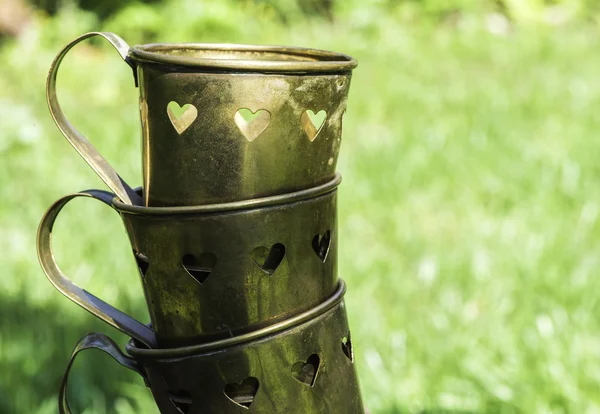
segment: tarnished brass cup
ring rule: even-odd
[[[357,64],[355,60],[342,54],[320,50],[288,47],[217,44],[153,44],[130,47],[114,33],[93,33],[83,35],[65,47],[52,63],[47,84],[47,100],[53,117],[62,133],[110,188],[124,203],[151,206],[182,206],[229,202],[269,196],[306,189],[326,182],[334,177],[341,140],[342,126],[352,70]],[[123,181],[115,171],[84,137],[71,125],[62,112],[56,96],[56,79],[58,68],[65,54],[80,41],[95,35],[101,36],[110,42],[133,69],[136,84],[140,90],[140,108],[143,142],[143,200]]]
[[[151,389],[158,407],[163,414],[237,413],[248,412],[266,414],[299,414],[316,413],[339,414],[364,414],[354,361],[354,357],[346,313],[343,300],[344,286],[341,280],[336,292],[322,304],[291,320],[287,320],[264,330],[253,332],[251,336],[241,337],[193,346],[169,349],[148,349],[131,341],[127,347],[128,356],[122,353],[112,341],[100,334],[91,334],[83,338],[75,349],[62,383],[60,398],[61,413],[68,412],[66,398],[68,374],[74,358],[82,349],[95,348],[107,352],[121,364],[139,373]]]
[[[55,202],[42,219],[38,235],[38,254],[43,269],[50,281],[66,296],[97,316],[150,347],[171,347],[235,336],[280,322],[319,304],[335,291],[337,284],[337,248],[336,189],[341,177],[336,176],[326,184],[298,192],[248,201],[191,207],[144,207],[125,204],[111,193],[95,190],[68,195]],[[119,213],[125,225],[139,269],[152,323],[153,330],[134,320],[72,283],[61,271],[54,259],[51,246],[52,227],[60,211],[69,201],[77,197],[91,197],[108,205]]]

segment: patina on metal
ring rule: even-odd
[[[40,225],[38,243],[39,258],[46,275],[63,294],[112,325],[150,346],[171,347],[235,336],[276,323],[316,306],[332,294],[337,284],[337,247],[336,188],[341,178],[337,176],[327,184],[300,192],[243,202],[193,207],[152,207],[132,206],[122,202],[111,193],[95,190],[69,195],[58,200],[47,212]],[[89,197],[99,200],[115,209],[122,216],[139,269],[154,332],[153,336],[144,325],[131,319],[70,282],[55,262],[51,247],[52,226],[62,208],[75,197]]]
[[[342,118],[345,111],[352,69],[357,65],[355,60],[343,54],[313,49],[222,44],[154,44],[130,47],[115,34],[93,32],[77,38],[61,51],[51,66],[47,84],[47,100],[53,117],[62,133],[118,197],[125,203],[152,206],[180,206],[230,202],[268,196],[301,190],[324,183],[334,177],[341,140]],[[59,66],[66,53],[81,40],[97,35],[107,39],[134,70],[135,80],[140,89],[140,110],[143,140],[143,202],[106,161],[64,116],[56,96],[56,77]]]
[[[341,280],[337,291],[327,301],[327,306],[317,307],[296,319],[295,323],[283,322],[241,340],[171,349],[146,349],[133,341],[126,346],[130,357],[123,355],[111,340],[94,333],[79,342],[89,348],[91,344],[110,354],[121,364],[140,373],[152,392],[162,414],[239,413],[249,408],[250,412],[305,414],[309,413],[360,414],[365,412],[361,401],[352,347],[343,298],[344,286]],[[66,406],[66,385],[72,360],[83,347],[78,344],[63,380],[61,391],[61,406]]]

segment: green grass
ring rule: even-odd
[[[171,41],[217,41],[287,44],[331,49],[349,54],[360,60],[352,82],[339,168],[345,178],[340,191],[340,274],[348,283],[347,304],[364,400],[374,414],[414,412],[567,413],[600,412],[600,366],[599,279],[600,149],[599,29],[595,27],[519,30],[503,37],[490,36],[474,18],[459,27],[400,25],[397,19],[375,8],[348,12],[334,24],[302,20],[284,27],[257,8],[241,9],[229,6],[207,6],[195,14],[191,1],[183,12],[169,5],[143,9],[149,23],[126,20],[128,10],[105,24],[133,43],[140,42],[154,13],[169,19],[179,11],[187,17],[178,27],[153,27],[152,40]],[[2,270],[0,301],[0,413],[55,413],[57,385],[75,340],[91,329],[106,332],[123,344],[127,339],[62,297],[45,279],[35,257],[35,227],[47,207],[62,194],[103,185],[60,135],[47,112],[44,96],[45,74],[57,50],[80,33],[97,28],[91,15],[67,10],[53,20],[41,19],[19,40],[9,41],[0,47],[0,196],[0,266]],[[133,186],[141,183],[140,140],[137,98],[129,69],[108,46],[75,48],[59,75],[59,94],[67,115]],[[67,207],[55,230],[58,262],[77,283],[142,319],[146,318],[140,283],[120,220],[110,209],[85,199]],[[153,413],[151,398],[139,378],[126,372],[100,353],[89,353],[78,361],[71,390],[73,405],[82,413]]]

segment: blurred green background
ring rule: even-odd
[[[600,3],[592,0],[343,0],[99,1],[0,0],[0,269],[0,413],[55,413],[59,381],[75,341],[91,330],[106,332],[123,345],[127,339],[67,300],[48,283],[38,265],[35,250],[36,227],[44,211],[59,196],[82,189],[105,187],[55,128],[45,104],[45,79],[50,63],[61,47],[85,31],[112,30],[131,43],[184,41],[286,44],[335,50],[357,58],[338,168],[345,178],[340,191],[340,274],[348,283],[347,303],[363,396],[372,413],[600,413],[600,342],[599,303],[600,125]],[[137,98],[130,70],[105,43],[90,41],[74,49],[64,62],[58,81],[60,99],[68,116],[133,186],[141,184],[141,145]],[[98,203],[79,199],[67,207],[54,232],[58,262],[78,284],[143,320],[148,320],[134,261],[118,216]],[[140,379],[125,371],[99,352],[89,352],[77,362],[70,387],[72,404],[77,413],[157,413]]]

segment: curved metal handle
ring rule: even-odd
[[[66,369],[61,381],[58,406],[59,405],[59,414],[72,414],[68,403],[67,392],[68,377],[73,364],[78,354],[82,351],[88,349],[98,349],[108,354],[121,365],[139,374],[145,379],[142,369],[134,359],[123,354],[114,341],[104,334],[94,332],[86,335],[79,340],[74,349],[70,358]]]
[[[148,327],[103,301],[75,284],[61,271],[55,260],[51,245],[51,236],[54,223],[62,208],[71,200],[77,197],[89,197],[99,200],[112,207],[111,202],[115,194],[99,190],[89,190],[83,192],[67,195],[56,201],[48,210],[42,219],[38,230],[37,245],[38,257],[43,270],[50,281],[62,294],[88,311],[109,324],[152,348],[156,347],[156,340],[154,332]]]
[[[46,89],[47,102],[52,116],[59,129],[69,142],[113,192],[125,203],[139,205],[143,205],[142,199],[118,174],[108,162],[93,146],[66,118],[58,102],[56,91],[56,79],[59,66],[67,52],[82,40],[95,36],[100,36],[107,40],[119,53],[124,61],[130,65],[135,70],[135,66],[128,58],[129,47],[125,41],[113,33],[101,32],[90,32],[79,37],[62,49],[53,62],[50,68],[47,80]]]

